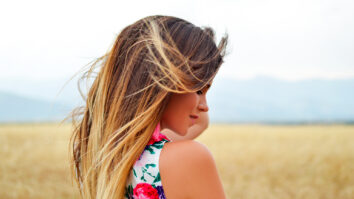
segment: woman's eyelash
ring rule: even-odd
[[[198,96],[199,95],[203,94],[203,91],[199,90],[200,91],[197,91]]]

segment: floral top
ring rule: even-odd
[[[139,158],[135,163],[127,180],[126,184],[126,188],[125,199],[166,199],[162,185],[161,180],[159,169],[159,157],[163,147],[166,142],[172,141],[164,135],[160,133],[160,124],[158,124],[150,140],[142,153]]]

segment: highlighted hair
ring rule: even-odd
[[[126,181],[133,165],[143,151],[162,115],[171,93],[181,93],[194,92],[203,88],[213,79],[223,61],[227,39],[227,35],[222,38],[218,46],[215,45],[213,29],[209,28],[200,28],[182,19],[168,16],[148,16],[124,28],[118,36],[109,52],[96,60],[81,79],[93,77],[95,66],[100,65],[99,71],[92,84],[86,98],[86,106],[74,109],[72,113],[74,128],[70,143],[70,150],[73,176],[79,186],[81,197],[91,199],[109,199],[124,198]]]

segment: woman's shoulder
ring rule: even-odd
[[[203,144],[193,140],[185,140],[183,141],[169,142],[165,144],[160,156],[160,170],[161,180],[165,191],[166,197],[170,199],[177,198],[225,198],[224,192],[222,186],[212,154],[207,147]]]
[[[161,153],[161,155],[162,161],[166,161],[168,163],[175,161],[180,161],[185,162],[183,161],[189,160],[194,162],[199,163],[200,161],[213,160],[213,158],[212,154],[207,147],[203,144],[199,142],[192,140],[183,140],[179,141],[174,141],[165,143],[164,147]]]

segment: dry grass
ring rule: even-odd
[[[212,125],[207,131],[197,139],[206,144],[214,155],[228,198],[243,199],[285,199],[289,198],[294,199],[350,199],[354,198],[354,130],[354,126],[329,125],[325,126],[275,126],[253,125]],[[67,149],[70,129],[69,125],[60,126],[56,124],[16,124],[12,125],[0,125],[0,198],[78,198],[76,186],[72,185],[69,174]]]
[[[354,126],[283,126],[247,126],[211,126],[198,140],[205,142],[214,155],[228,198],[267,199],[354,199]]]
[[[75,188],[72,184],[70,178],[68,158],[68,145],[70,125],[59,126],[58,124],[24,124],[22,125],[4,125],[0,126],[0,159],[1,163],[0,172],[0,198],[59,198],[79,198]]]

